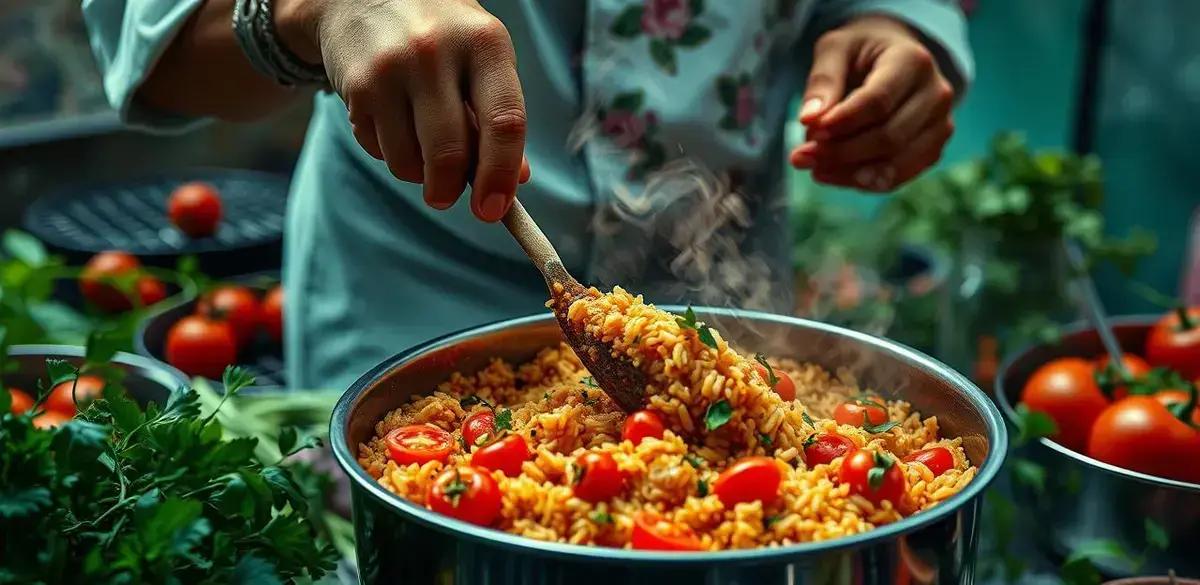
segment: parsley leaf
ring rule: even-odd
[[[815,422],[805,410],[801,415],[802,420],[808,425],[815,428]]]
[[[691,453],[684,454],[685,461],[695,468],[699,468],[703,464],[703,460],[695,454]]]
[[[713,431],[729,422],[732,417],[732,407],[727,400],[723,399],[711,404],[708,408],[705,415],[705,427],[709,432]]]
[[[873,454],[874,465],[867,473],[868,484],[871,490],[877,490],[881,487],[886,476],[887,471],[892,468],[895,462],[892,458],[876,450]]]
[[[1015,409],[1016,416],[1014,422],[1018,430],[1018,436],[1015,442],[1018,446],[1040,438],[1052,436],[1057,433],[1057,427],[1053,419],[1044,412],[1029,410],[1025,404],[1018,404]]]
[[[690,329],[697,331],[698,337],[702,343],[714,349],[718,347],[714,336],[710,328],[703,322],[697,320],[696,315],[692,307],[689,305],[683,316],[676,316],[676,322],[681,328]]]
[[[772,445],[773,441],[770,436],[759,432],[758,436],[759,442],[768,447]]]
[[[863,421],[861,425],[862,429],[869,433],[877,434],[886,432],[900,425],[899,421],[889,421],[876,425],[871,424],[869,417],[866,411],[863,411]]]
[[[512,422],[512,411],[508,409],[501,409],[496,412],[494,426],[499,431],[510,431],[513,429]]]
[[[599,524],[612,524],[613,520],[611,514],[597,510],[593,511],[589,514],[590,519]]]
[[[767,381],[773,390],[777,385],[779,380],[772,367],[768,362],[765,356],[761,353],[755,353],[755,360],[762,365],[767,373],[768,377]]]
[[[698,330],[698,337],[700,341],[711,348],[716,349],[719,347],[711,328],[702,325]]]
[[[778,515],[770,515],[763,518],[763,524],[764,528],[768,528],[778,521],[781,517]]]
[[[583,378],[582,377],[581,381],[584,385],[589,387],[594,388],[598,387],[593,376],[587,376]]]

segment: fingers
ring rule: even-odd
[[[812,123],[832,106],[842,99],[847,83],[847,77],[851,67],[851,59],[855,46],[848,36],[835,31],[824,35],[818,40],[814,48],[814,59],[806,85],[799,120],[806,125]]]
[[[451,208],[465,190],[473,151],[470,128],[459,89],[450,78],[442,76],[424,76],[425,84],[414,82],[413,110],[419,113],[415,120],[415,129],[424,165],[424,201],[436,209],[442,210]]]
[[[880,55],[863,81],[862,85],[853,91],[842,101],[815,120],[810,126],[810,136],[818,141],[847,136],[866,128],[880,124],[892,116],[893,112],[919,87],[925,84],[937,71],[932,55],[917,43],[890,47]]]
[[[801,168],[811,167],[818,159],[827,165],[845,165],[892,157],[908,147],[927,125],[948,118],[953,103],[953,92],[948,83],[940,79],[933,83],[926,84],[901,105],[892,116],[881,124],[867,129],[843,139],[834,139],[824,142],[812,142],[797,148],[793,160]]]
[[[482,27],[475,33],[472,53],[469,59],[470,103],[478,122],[478,157],[475,169],[471,202],[472,211],[482,220],[490,222],[499,221],[508,210],[522,175],[528,172],[528,162],[523,158],[527,120],[522,90],[517,75],[513,50],[507,31],[497,19]]]
[[[385,115],[363,116],[367,121],[360,121],[354,114],[353,107],[351,115],[355,138],[364,149],[373,156],[386,162],[390,172],[400,180],[415,183],[422,183],[424,179],[423,160],[415,132],[412,108],[406,99],[399,95],[389,99],[394,105]],[[375,141],[378,152],[373,152],[371,143],[372,137]]]
[[[938,161],[945,145],[953,132],[953,123],[948,119],[941,120],[925,127],[911,143],[891,158],[873,161],[868,164],[823,164],[820,160],[812,172],[814,180],[826,184],[853,188],[873,192],[888,192],[905,183]]]

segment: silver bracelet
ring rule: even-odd
[[[281,85],[289,87],[316,84],[328,88],[328,81],[323,66],[306,64],[280,42],[274,25],[272,0],[236,0],[233,13],[233,27],[235,36],[253,68]]]

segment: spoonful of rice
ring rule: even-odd
[[[502,221],[544,278],[551,293],[547,306],[553,311],[567,341],[582,363],[592,375],[597,385],[619,406],[626,412],[632,412],[642,407],[645,401],[646,375],[630,360],[618,356],[611,343],[605,342],[587,332],[581,323],[571,321],[568,317],[569,309],[575,301],[590,297],[595,289],[589,289],[580,284],[567,270],[553,246],[525,209],[519,200],[515,200]]]

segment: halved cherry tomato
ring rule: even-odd
[[[22,414],[31,408],[34,404],[34,400],[30,395],[19,389],[13,388],[8,388],[11,400],[10,412],[14,414]]]
[[[765,504],[773,502],[778,496],[779,487],[782,480],[782,473],[775,459],[771,457],[757,456],[741,459],[721,473],[713,485],[713,491],[727,508],[731,508],[738,503],[760,501]]]
[[[1080,452],[1086,449],[1092,424],[1109,403],[1095,380],[1093,364],[1081,358],[1068,357],[1054,360],[1040,367],[1027,381],[1022,391],[1021,400],[1030,410],[1045,413],[1053,419],[1057,427],[1057,433],[1051,437],[1064,446]]]
[[[94,375],[82,375],[76,380],[69,380],[56,385],[51,391],[44,404],[46,408],[63,414],[72,418],[77,412],[77,405],[83,407],[101,396],[105,385],[104,379]]]
[[[635,445],[641,444],[642,440],[648,437],[660,439],[664,436],[665,426],[661,418],[656,412],[649,410],[639,410],[629,415],[622,426],[622,439],[630,441]]]
[[[520,474],[522,465],[530,456],[530,450],[524,438],[516,434],[511,434],[479,449],[473,453],[471,460],[472,465],[491,470],[499,470],[508,476],[515,476]]]
[[[805,462],[810,466],[830,463],[835,459],[843,456],[848,452],[857,447],[851,439],[836,433],[819,433],[806,440],[804,448]]]
[[[1148,361],[1153,365],[1166,367],[1176,371],[1188,379],[1200,379],[1200,306],[1185,310],[1181,308],[1163,317],[1154,327],[1147,338],[1145,354]]]
[[[955,459],[950,450],[944,447],[932,447],[930,448],[913,452],[904,458],[904,462],[911,463],[916,462],[925,465],[934,476],[939,476],[955,466]]]
[[[834,412],[834,419],[840,424],[862,427],[866,421],[873,426],[878,426],[888,422],[888,412],[882,400],[877,397],[871,396],[869,397],[852,399],[838,406]]]
[[[1152,396],[1166,407],[1177,403],[1186,403],[1189,399],[1189,393],[1182,390],[1170,389],[1157,392]],[[1193,410],[1190,419],[1193,424],[1200,425],[1200,404],[1197,404]]]
[[[847,455],[843,460],[839,476],[840,483],[849,485],[852,493],[860,494],[868,500],[876,504],[886,500],[898,505],[906,487],[905,478],[894,458],[885,454],[860,448]]]
[[[171,221],[184,233],[191,237],[201,237],[213,235],[218,227],[222,214],[222,203],[217,191],[212,185],[200,182],[182,184],[172,192],[168,202],[168,214]]]
[[[1152,366],[1144,359],[1134,354],[1124,353],[1122,356],[1122,361],[1126,371],[1131,377],[1136,378],[1148,373],[1152,370]],[[1094,360],[1097,373],[1102,372],[1108,367],[1110,360],[1108,356],[1102,356]],[[1112,390],[1112,399],[1118,400],[1128,395],[1128,389],[1122,385],[1117,385]]]
[[[703,545],[701,540],[690,527],[669,522],[664,520],[655,513],[646,511],[638,511],[633,515],[634,524],[631,536],[631,543],[633,548],[639,550],[678,551],[698,551],[703,550]]]
[[[165,353],[168,362],[189,375],[206,377],[212,379],[220,379],[226,367],[237,360],[237,340],[227,323],[211,320],[201,315],[191,315],[178,320],[168,331]]]
[[[777,368],[771,368],[776,377],[776,382],[773,388],[776,392],[783,400],[788,401],[794,400],[796,393],[795,384],[788,374]],[[761,364],[756,364],[755,367],[761,378],[769,383],[770,379],[770,372]]]
[[[264,298],[262,304],[262,320],[264,327],[275,342],[282,342],[283,328],[283,319],[284,289],[277,285],[268,292]]]
[[[33,419],[33,425],[40,429],[49,429],[63,425],[72,419],[72,417],[56,411],[47,410]]]
[[[624,488],[624,477],[612,456],[607,453],[589,451],[578,457],[575,462],[575,473],[572,480],[574,493],[579,498],[593,503],[608,500],[620,494]]]
[[[384,438],[385,443],[389,451],[391,459],[400,465],[406,465],[414,463],[423,464],[430,461],[445,461],[454,448],[453,438],[449,432],[430,424],[416,424],[397,428],[389,432]]]
[[[462,436],[469,449],[473,446],[480,446],[495,438],[495,416],[492,410],[487,409],[478,411],[468,416],[464,421],[461,427]]]
[[[127,311],[133,306],[129,296],[111,283],[111,279],[131,277],[142,268],[141,262],[134,256],[124,251],[105,251],[94,255],[85,265],[79,278],[80,290],[87,301],[104,311],[112,313]],[[153,276],[141,275],[133,282],[136,292],[143,306],[152,304],[165,298],[165,288]]]
[[[262,319],[260,303],[255,293],[245,286],[221,286],[206,294],[199,304],[198,312],[214,320],[228,323],[239,346],[243,347],[253,340]]]
[[[1192,482],[1200,482],[1200,466],[1195,465],[1200,455],[1200,431],[1177,418],[1156,397],[1135,395],[1116,402],[1105,410],[1096,420],[1091,432],[1087,450],[1089,456],[1120,467],[1157,476]]]
[[[443,470],[428,487],[426,495],[426,502],[430,510],[464,521],[483,526],[491,526],[499,515],[501,506],[501,495],[497,484],[486,470],[473,467],[456,467]]]

